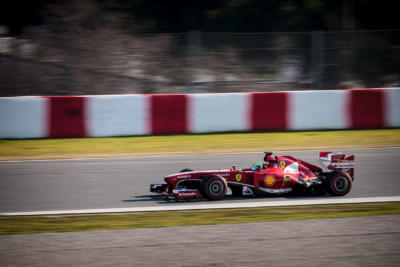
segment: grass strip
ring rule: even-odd
[[[273,151],[284,150],[323,149],[384,147],[400,146],[400,129],[383,129],[379,130],[356,130],[334,131],[292,132],[246,133],[231,133],[188,135],[147,136],[108,138],[87,138],[53,139],[7,140],[0,140],[0,160],[47,159],[95,157],[138,156],[150,155],[215,153],[238,152],[256,152],[267,150]]]
[[[52,232],[66,232],[127,229],[140,228],[206,225],[261,222],[337,218],[350,217],[391,215],[400,215],[400,202],[383,203],[350,204],[336,205],[296,206],[235,209],[209,210],[154,212],[127,213],[119,214],[75,215],[47,216],[28,216],[0,217],[0,235],[26,234]]]

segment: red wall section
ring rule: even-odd
[[[48,97],[49,109],[48,121],[49,125],[49,130],[48,132],[49,138],[81,137],[86,137],[87,134],[85,120],[86,116],[85,111],[85,106],[86,100],[84,97],[66,96],[58,96],[54,97]]]
[[[187,127],[188,123],[187,120],[188,116],[187,114],[188,106],[187,95],[151,95],[151,134],[157,134],[180,133],[186,133],[188,128]]]
[[[287,93],[283,92],[268,92],[264,93],[251,93],[251,109],[250,113],[251,121],[251,130],[283,130],[287,129],[288,125],[288,100]]]
[[[350,90],[350,97],[349,106],[350,116],[351,128],[381,128],[385,127],[385,119],[384,108],[384,91],[377,89],[358,89],[354,90]]]

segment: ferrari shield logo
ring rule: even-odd
[[[241,174],[237,174],[236,177],[236,181],[239,182],[241,181],[242,177],[242,175]]]
[[[281,168],[285,168],[285,164],[286,165],[285,161],[280,161],[280,166]]]

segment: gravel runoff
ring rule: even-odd
[[[237,224],[229,224],[206,226],[196,226],[105,231],[0,236],[0,266],[166,266],[334,266],[399,266],[400,258],[400,216],[378,216],[376,217],[342,218],[335,219]]]

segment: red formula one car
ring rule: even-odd
[[[286,156],[274,155],[270,152],[265,152],[264,163],[256,162],[251,168],[237,169],[234,165],[229,169],[223,170],[194,171],[190,169],[185,169],[178,173],[169,175],[164,178],[166,184],[150,184],[150,191],[178,199],[199,199],[201,196],[209,200],[219,200],[225,197],[228,191],[228,186],[233,196],[256,196],[272,194],[297,193],[304,194],[328,194],[336,196],[342,196],[347,194],[351,189],[354,178],[354,155],[347,157],[343,153],[329,152],[321,152],[319,155],[319,160],[323,168],[321,168],[291,156]]]

